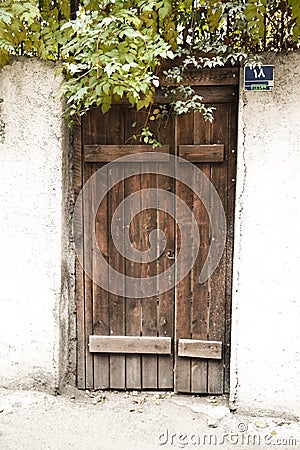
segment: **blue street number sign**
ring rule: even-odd
[[[274,66],[267,65],[269,66],[258,66],[251,68],[246,65],[244,72],[244,82],[245,90],[266,91],[271,91],[274,85]]]

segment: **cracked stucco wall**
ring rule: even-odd
[[[300,242],[299,238],[300,206],[300,53],[295,53],[283,56],[270,55],[264,61],[275,66],[275,89],[271,92],[244,92],[241,85],[239,116],[239,132],[234,264],[231,384],[231,404],[238,409],[256,412],[272,412],[283,415],[300,416],[300,260]]]
[[[4,124],[0,139],[0,209],[1,213],[0,228],[0,284],[1,288],[0,299],[1,310],[0,319],[0,384],[7,386],[37,386],[55,388],[68,365],[68,351],[61,344],[70,332],[69,311],[69,300],[72,284],[68,279],[72,263],[68,246],[69,226],[68,208],[69,200],[69,140],[67,128],[62,118],[63,104],[54,100],[53,95],[62,80],[54,78],[55,64],[20,58],[0,70],[0,96],[3,100],[0,106],[0,123]]]

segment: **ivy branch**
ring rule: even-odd
[[[126,99],[133,108],[150,111],[142,138],[150,140],[155,138],[149,135],[155,91],[159,86],[157,71],[163,61],[178,55],[184,57],[183,64],[167,72],[171,85],[164,90],[170,101],[170,113],[182,114],[192,110],[201,111],[207,120],[212,120],[212,109],[194,91],[180,88],[180,80],[187,67],[210,68],[227,64],[243,64],[249,54],[267,51],[289,51],[299,49],[300,25],[300,0],[244,0],[220,1],[210,0],[79,0],[74,2],[69,0],[3,0],[0,4],[0,65],[6,65],[13,54],[61,61],[57,73],[63,72],[65,79],[57,95],[66,97],[67,103],[66,115],[71,123],[79,115],[83,115],[93,104],[101,107],[103,112],[107,112],[115,100]],[[79,5],[76,12],[73,5]],[[206,56],[198,57],[199,52]]]

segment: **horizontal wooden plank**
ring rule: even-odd
[[[236,85],[213,86],[194,86],[195,93],[203,98],[202,102],[206,104],[221,103],[238,103],[238,86]],[[173,99],[166,97],[163,91],[158,88],[155,92],[155,104],[169,104]],[[122,105],[130,107],[130,103],[129,103],[127,98],[122,98],[121,100],[113,102],[113,105]],[[184,100],[183,96],[178,95],[178,99]],[[99,109],[95,106],[89,109]]]
[[[237,86],[231,85],[233,86],[194,86],[193,88],[196,94],[203,98],[203,103],[208,104],[214,104],[214,107],[218,108],[218,103],[237,103],[238,99],[238,95]],[[155,93],[155,103],[160,104],[169,104],[171,101],[171,99],[165,96],[163,92],[158,88]],[[178,97],[175,97],[179,100],[184,100],[184,96],[180,96],[178,93]]]
[[[90,335],[89,340],[89,352],[111,353],[152,354],[171,354],[171,337],[157,337],[123,336],[108,336]]]
[[[151,161],[155,162],[155,154],[163,154],[165,158],[159,158],[158,162],[169,161],[169,145],[164,145],[155,149],[153,149],[151,145],[84,145],[84,158],[85,162],[97,163],[104,162],[110,162],[122,157],[129,155],[136,155],[135,162],[147,162],[148,160],[142,156],[144,152],[153,152],[153,158]]]
[[[239,68],[222,68],[204,69],[200,70],[195,68],[193,69],[186,69],[185,71],[183,80],[180,81],[180,85],[199,86],[219,86],[238,85],[239,81]],[[171,84],[169,79],[167,82],[164,75],[161,78],[161,85],[163,86]]]
[[[191,162],[199,163],[204,162],[208,163],[215,162],[220,162],[224,161],[224,144],[213,144],[211,145],[179,145],[179,156]]]
[[[206,104],[221,103],[238,103],[238,85],[231,85],[217,86],[209,85],[207,86],[194,86],[193,88],[196,94],[203,98],[202,102]],[[161,88],[156,89],[154,96],[155,98],[154,104],[162,104],[166,105],[170,103],[173,99],[166,97]],[[122,105],[130,107],[131,106],[126,97],[112,103],[115,106]],[[89,110],[96,110],[100,108],[96,106],[92,106]],[[185,100],[183,95],[178,95],[177,99]]]
[[[185,357],[203,358],[214,359],[222,359],[222,341],[211,341],[191,339],[179,339],[178,344],[178,356]]]

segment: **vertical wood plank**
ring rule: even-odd
[[[191,312],[192,282],[190,272],[176,287],[175,306],[175,339],[177,344],[179,338],[191,338]],[[175,371],[175,392],[190,392],[191,388],[191,377],[190,358],[179,357],[176,344]],[[177,141],[178,145],[183,144],[193,144],[193,115],[190,113],[176,117],[177,127]],[[191,211],[193,198],[191,190],[187,186],[176,180],[176,195],[182,199],[187,205]],[[176,217],[179,222],[184,219],[184,212],[181,207],[179,209],[176,201]],[[181,240],[180,234],[177,226],[176,249],[176,258],[180,250]],[[190,243],[192,253],[192,236],[189,236],[188,242]],[[181,162],[181,170],[184,171],[184,164]],[[189,265],[189,260],[184,263]]]
[[[157,336],[157,296],[147,297],[142,299],[142,336]],[[147,389],[157,389],[157,355],[142,355],[142,388]],[[142,238],[141,251],[145,252],[150,248],[149,235],[152,231],[157,229],[157,209],[148,209],[141,212],[141,220]],[[149,278],[155,276],[157,272],[156,267],[156,260],[150,263],[144,261],[141,270],[141,278]],[[157,176],[154,174],[143,174],[141,177],[141,189],[157,188]],[[142,191],[141,196],[141,208],[145,207],[150,194]]]
[[[115,247],[113,241],[111,234],[111,224],[114,213],[119,204],[124,198],[124,181],[121,181],[111,189],[108,195],[108,201],[109,205],[108,212],[108,225],[109,247],[109,266],[121,273],[125,273],[125,265],[124,258]],[[110,329],[110,335],[121,336],[125,334],[125,298],[109,293]],[[115,105],[107,114],[107,143],[112,144],[123,143],[124,137],[124,107]],[[115,389],[125,389],[125,355],[110,354],[110,388]],[[124,176],[124,169],[123,164],[115,163],[113,169],[114,175]],[[122,232],[119,228],[118,232]]]
[[[97,286],[85,275],[85,305],[86,327],[85,331],[87,340],[90,334],[100,332],[106,333],[108,322],[107,313],[107,306],[105,310],[107,303],[107,293]],[[106,118],[99,109],[91,109],[83,119],[83,126],[82,130],[83,140],[83,144],[105,143],[106,135]],[[86,343],[86,359],[87,363],[86,374],[86,387],[92,387],[99,386],[108,387],[108,356],[94,355],[90,353]],[[91,164],[84,164],[85,178],[85,182],[92,174],[94,170]],[[97,262],[94,256],[96,253],[85,252],[85,258],[92,258],[93,271],[97,271]],[[84,216],[88,221],[91,205],[85,205]],[[97,215],[102,222],[104,212],[103,210],[102,217]],[[97,218],[96,223],[92,225],[97,228]],[[94,195],[91,191],[89,195]],[[105,208],[105,202],[102,206]],[[102,232],[104,224],[102,224]]]
[[[93,282],[93,333],[96,335],[109,335],[109,317],[108,296],[108,292]],[[103,256],[108,263],[108,240],[107,238],[108,214],[107,195],[101,203],[97,211],[95,223],[95,229],[97,244]],[[109,355],[106,354],[94,353],[94,389],[104,389],[109,387]],[[95,274],[100,270],[97,261],[97,253],[93,248],[93,273]],[[102,271],[101,277],[107,281],[108,281],[108,270]],[[106,188],[103,186],[99,186],[99,180],[95,187],[98,190]],[[102,166],[97,166],[94,170],[98,169]],[[96,192],[93,193],[95,196]]]
[[[175,212],[175,202],[166,196],[160,196],[158,200],[158,209],[157,213],[158,227],[165,235],[167,239],[166,249],[157,261],[157,273],[165,273],[174,263],[176,259],[172,259],[175,254],[175,223],[172,216]],[[175,297],[175,290],[174,288],[159,295],[158,299],[157,312],[158,335],[165,337],[174,337]],[[158,389],[173,389],[174,385],[174,346],[173,344],[172,355],[158,355]],[[174,116],[171,116],[167,122],[156,122],[154,130],[155,133],[161,143],[170,145],[170,153],[175,155],[175,125]],[[174,193],[175,189],[175,179],[158,174],[157,184],[158,189]],[[164,168],[164,164],[158,164],[158,173]]]
[[[138,298],[131,298],[126,295],[126,336],[141,336],[141,309],[140,290],[137,291]],[[129,389],[141,389],[141,355],[126,355],[126,387]],[[141,247],[140,218],[139,214],[132,219],[130,230],[130,237],[133,247],[134,245],[139,251]],[[125,196],[129,195],[140,190],[141,184],[141,179],[140,175],[128,178],[125,182]],[[141,267],[138,263],[126,259],[126,275],[130,277],[140,278],[141,274]],[[125,173],[128,166],[125,164]]]
[[[125,334],[125,298],[111,293],[109,295],[110,325],[110,335],[121,336]],[[125,355],[110,354],[110,388],[117,389],[125,389]],[[109,197],[109,227],[111,223],[113,215],[118,205],[124,196],[124,181],[122,181],[112,188]],[[124,259],[123,257],[114,246],[111,234],[109,232],[109,265],[120,273],[124,273]],[[113,173],[123,175],[124,169],[123,165],[117,162]]]
[[[209,340],[219,340],[224,342],[225,326],[225,290],[226,268],[226,253],[225,250],[217,268],[210,278],[211,292],[209,312]],[[228,151],[228,132],[227,128],[228,120],[228,104],[218,104],[215,113],[215,119],[212,125],[213,129],[213,134],[212,138],[215,143],[225,143],[225,155]],[[216,394],[223,393],[224,373],[224,359],[220,360],[209,360],[208,365],[208,392]],[[227,203],[225,194],[225,190],[227,185],[227,160],[222,163],[215,163],[211,165],[211,180],[218,193],[226,214],[227,212]]]
[[[76,256],[75,265],[75,275],[76,279],[75,290],[76,312],[77,345],[77,353],[76,357],[77,361],[76,368],[77,366],[77,384],[78,388],[83,389],[85,388],[85,353],[86,349],[85,340],[85,316],[84,293],[84,277],[83,270]],[[73,186],[74,190],[74,200],[76,200],[82,187],[83,181],[82,154],[82,134],[81,121],[79,118],[73,128],[74,138],[73,144],[74,158]],[[79,223],[74,224],[75,240],[83,239],[83,230],[82,207],[81,203],[81,211]]]
[[[136,292],[137,298],[130,298],[126,293],[125,315],[126,331],[126,335],[131,336],[141,336],[141,291],[139,286]],[[131,389],[141,389],[142,385],[141,374],[141,355],[126,355],[126,388]],[[141,250],[142,235],[141,230],[141,214],[137,214],[132,220],[129,228],[129,232],[131,243],[137,250]],[[133,111],[128,111],[126,115],[125,126],[125,142],[132,136],[133,132],[130,123],[137,122],[137,127],[141,126],[141,115]],[[125,197],[136,192],[140,192],[141,188],[141,175],[136,175],[125,180]],[[126,276],[137,278],[141,278],[141,264],[131,261],[127,259],[125,263]],[[141,194],[137,194],[137,202],[141,202]],[[125,164],[124,171],[125,175],[129,165]],[[132,163],[135,164],[140,168],[140,164]]]
[[[94,388],[94,365],[93,354],[89,352],[88,344],[90,335],[93,334],[93,311],[92,288],[92,281],[86,273],[84,276],[85,309],[85,340],[86,362],[86,388]],[[88,200],[83,203],[84,238],[84,261],[87,266],[88,262],[92,260],[92,249],[91,249],[89,236],[86,230],[88,230],[90,226],[90,215],[92,199],[92,192],[91,187],[85,187]],[[84,182],[85,184],[92,174],[90,165],[84,164]]]
[[[175,232],[174,219],[166,211],[174,214],[175,206],[174,202],[167,197],[160,197],[158,205],[158,226],[160,230],[164,232],[167,239],[167,243],[165,251],[158,260],[158,273],[165,273],[174,263],[175,259],[171,259],[175,253]],[[174,288],[166,292],[160,294],[158,308],[158,332],[159,336],[170,337],[174,337],[174,299]],[[172,389],[174,384],[174,374],[173,370],[174,360],[174,354],[169,356],[165,355],[158,356],[158,387],[161,389]],[[174,186],[175,182],[172,178],[160,175],[158,178],[158,188],[170,192],[174,192]]]
[[[198,224],[200,237],[200,249],[192,271],[193,286],[192,321],[192,339],[202,339],[206,340],[208,337],[208,306],[210,290],[209,280],[202,284],[199,284],[199,276],[207,257],[210,244],[209,234],[210,226],[209,217],[203,204],[197,195],[193,192],[193,214]],[[207,367],[207,360],[192,358],[191,365],[191,391],[194,393],[207,393],[207,378],[208,374]],[[209,143],[210,137],[210,123],[204,121],[203,115],[198,112],[194,112],[194,144],[204,144]],[[197,173],[195,173],[194,186],[200,182],[200,187],[203,197],[208,198],[209,194],[209,190],[205,188],[205,184],[198,179]],[[202,171],[207,177],[210,177],[210,164],[198,164],[198,169]]]

